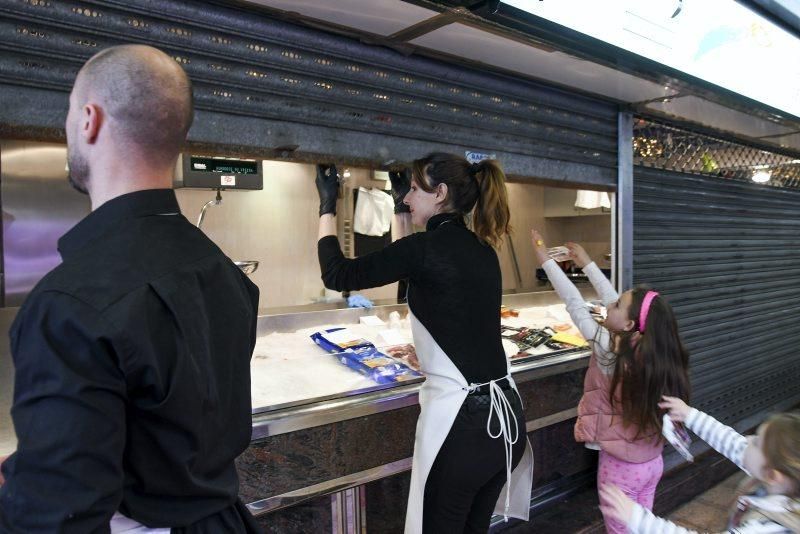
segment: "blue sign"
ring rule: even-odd
[[[465,151],[465,157],[469,163],[477,163],[483,160],[490,159],[497,159],[496,154],[489,154],[469,151]]]

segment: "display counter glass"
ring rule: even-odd
[[[368,309],[341,309],[267,315],[259,318],[258,336],[252,360],[252,397],[254,414],[269,412],[420,383],[424,380],[414,350],[407,305],[386,305]],[[529,369],[532,363],[543,365],[564,355],[586,353],[587,349],[585,342],[571,321],[564,305],[552,291],[504,296],[504,306],[499,310],[503,345],[513,373],[521,369]],[[590,288],[581,291],[588,300],[596,297]],[[597,306],[598,317],[603,310]]]

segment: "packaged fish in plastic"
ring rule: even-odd
[[[423,376],[405,365],[371,347],[362,347],[358,349],[349,349],[336,355],[338,359],[349,368],[369,377],[374,381],[380,384],[397,382]]]
[[[328,352],[334,353],[338,353],[348,349],[357,349],[363,347],[374,347],[372,343],[358,336],[347,328],[341,327],[330,329],[315,333],[310,336],[313,341]]]
[[[341,363],[381,384],[404,381],[422,377],[422,374],[411,369],[402,363],[378,351],[373,344],[366,340],[357,336],[346,328],[335,328],[315,333],[310,336],[314,342],[327,351],[334,354]]]

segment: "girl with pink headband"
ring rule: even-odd
[[[566,243],[571,259],[587,276],[607,310],[607,317],[601,326],[593,319],[583,297],[556,262],[550,258],[541,235],[533,229],[532,240],[536,255],[555,290],[564,302],[573,321],[593,350],[584,383],[584,392],[578,407],[578,417],[574,432],[576,441],[585,443],[586,447],[599,451],[597,484],[599,489],[609,484],[616,485],[635,502],[651,511],[657,484],[663,473],[662,415],[666,412],[657,405],[664,395],[689,400],[688,353],[680,339],[676,320],[671,307],[659,293],[641,286],[618,295],[611,284],[581,246],[575,243]],[[626,533],[626,524],[604,514],[606,528],[609,533]],[[608,509],[604,494],[600,493],[601,509]]]

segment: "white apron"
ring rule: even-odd
[[[426,481],[435,459],[453,424],[470,388],[465,378],[423,325],[409,312],[416,354],[426,378],[419,392],[420,415],[417,424],[409,496],[405,526],[405,534],[421,534],[422,530],[424,492]],[[511,474],[499,497],[494,513],[521,519],[528,521],[533,474],[533,453],[525,428],[519,428],[517,439],[526,439],[527,443],[523,457]],[[489,386],[494,398],[496,394],[499,402],[506,400],[494,382]],[[508,433],[496,439],[506,439],[507,465],[510,469],[510,446]],[[507,362],[507,377],[500,377],[496,380],[507,378],[510,385],[518,393]],[[514,439],[513,423],[509,438]],[[502,420],[504,415],[499,412],[498,416]]]

